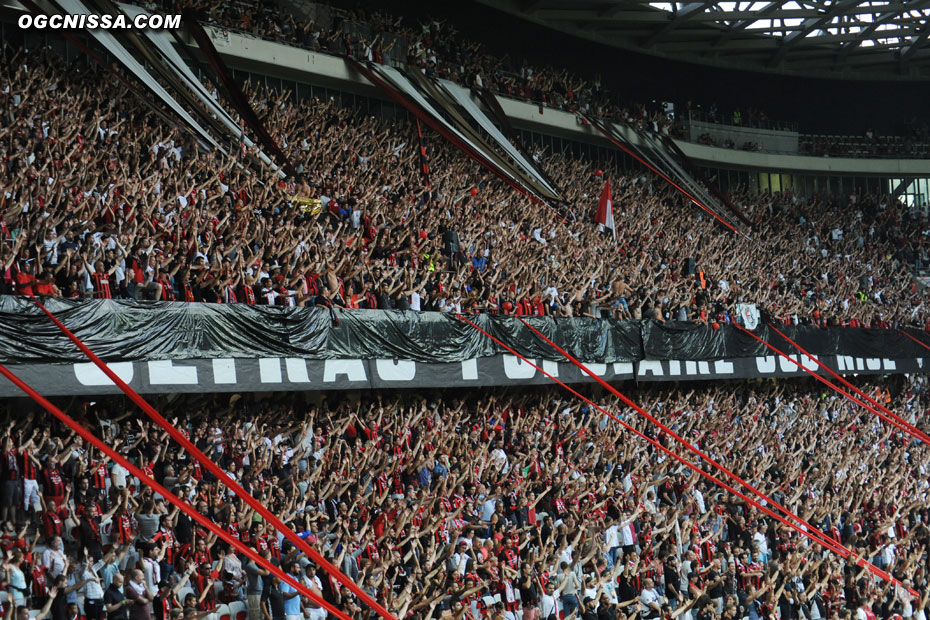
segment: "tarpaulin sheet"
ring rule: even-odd
[[[445,313],[375,310],[338,310],[339,325],[334,327],[327,309],[169,302],[141,302],[114,300],[73,300],[49,299],[46,306],[107,362],[225,358],[392,359],[431,363],[448,363],[499,355],[505,352],[476,330]],[[692,323],[536,317],[528,322],[584,363],[611,363],[647,360],[718,360],[770,355],[761,344],[727,325],[718,330]],[[56,363],[85,361],[83,356],[31,302],[23,297],[0,297],[0,363]],[[814,355],[835,355],[862,358],[923,358],[927,351],[901,333],[890,330],[835,328],[786,327],[783,331]],[[558,360],[559,356],[515,318],[497,315],[474,316],[476,323],[527,357]],[[755,333],[789,353],[794,350],[764,326]]]

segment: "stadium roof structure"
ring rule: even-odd
[[[723,2],[650,2],[638,0],[477,0],[482,3],[562,32],[610,45],[674,59],[735,68],[848,79],[925,79],[930,77],[930,0],[810,0]]]

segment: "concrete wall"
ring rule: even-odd
[[[341,58],[315,53],[233,32],[224,34],[222,30],[208,29],[218,50],[232,68],[264,73],[274,76],[339,88],[348,92],[381,97],[381,92],[351,70]],[[741,151],[676,140],[678,145],[686,155],[703,166],[739,168],[773,172],[803,172],[811,174],[902,177],[907,176],[930,176],[930,160],[830,158]],[[501,107],[516,127],[601,145],[610,144],[595,129],[580,124],[574,114],[549,108],[542,108],[525,102],[498,96]]]
[[[737,149],[741,149],[745,143],[750,142],[757,144],[763,151],[790,154],[797,154],[799,147],[799,133],[795,131],[785,131],[712,123],[696,120],[690,120],[689,137],[692,142],[698,142],[700,137],[705,134],[709,135],[719,144],[725,143],[726,140],[730,140],[735,144]]]

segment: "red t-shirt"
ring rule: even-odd
[[[34,294],[33,287],[36,282],[35,276],[22,272],[18,272],[16,276],[17,293],[24,295],[29,295]]]

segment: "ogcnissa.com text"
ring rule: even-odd
[[[54,29],[178,29],[181,25],[181,14],[171,15],[149,14],[141,13],[131,18],[126,15],[71,14],[65,15],[40,15],[24,14],[19,17],[18,24],[20,28]]]

